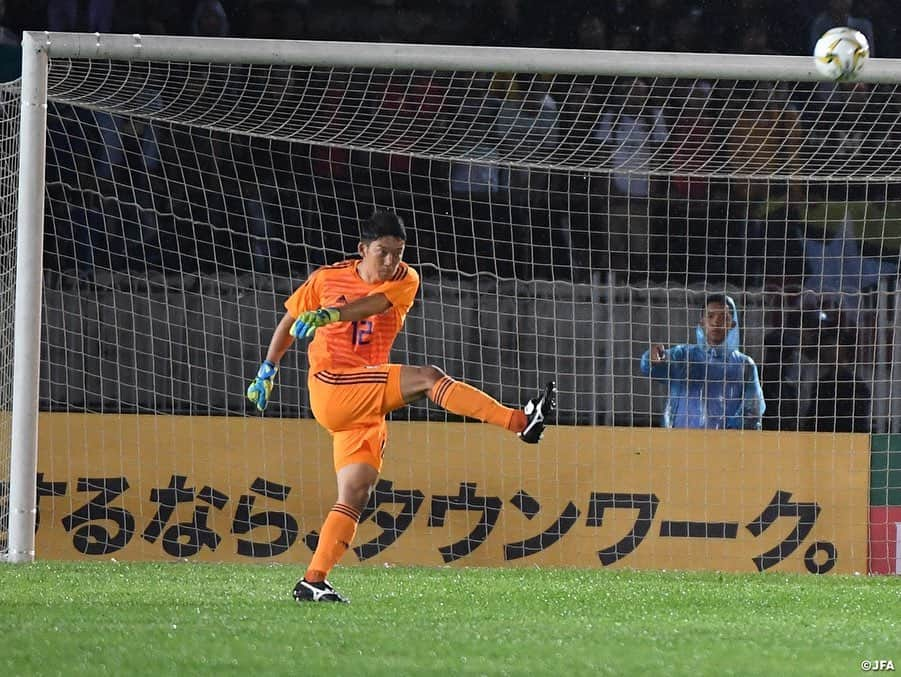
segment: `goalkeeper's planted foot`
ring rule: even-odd
[[[523,408],[523,412],[527,419],[526,427],[519,433],[519,437],[526,443],[534,444],[540,441],[545,428],[546,418],[556,410],[556,401],[557,391],[555,381],[550,381],[546,385],[542,393],[536,398],[529,400]]]
[[[310,582],[305,579],[301,579],[296,585],[293,592],[294,599],[299,602],[326,602],[349,603],[349,600],[336,591],[327,581],[315,582]]]

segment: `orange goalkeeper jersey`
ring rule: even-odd
[[[412,306],[419,286],[419,277],[415,270],[404,263],[400,264],[395,275],[388,281],[369,284],[362,279],[357,270],[360,260],[353,259],[317,269],[285,302],[286,311],[295,318],[305,311],[326,307],[340,307],[362,297],[380,293],[386,295],[392,306],[381,314],[357,321],[333,323],[317,329],[308,350],[310,375],[323,370],[356,368],[387,363],[392,345],[404,322],[406,315]]]

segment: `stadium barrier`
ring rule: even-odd
[[[869,485],[869,435],[722,431],[686,431],[609,427],[555,427],[538,447],[526,447],[510,434],[481,424],[392,422],[384,472],[345,563],[488,566],[535,565],[653,569],[708,569],[729,571],[866,572]],[[43,413],[40,420],[38,557],[46,559],[273,561],[300,565],[309,559],[323,515],[329,509],[334,479],[329,436],[311,420]]]

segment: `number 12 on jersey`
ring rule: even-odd
[[[353,332],[352,345],[364,345],[370,343],[373,330],[373,322],[369,320],[352,321]]]

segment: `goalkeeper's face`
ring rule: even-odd
[[[364,278],[381,282],[391,279],[395,275],[402,260],[405,246],[404,240],[393,236],[384,236],[369,242],[361,242],[359,246],[359,252],[362,258],[361,266],[364,270]]]

